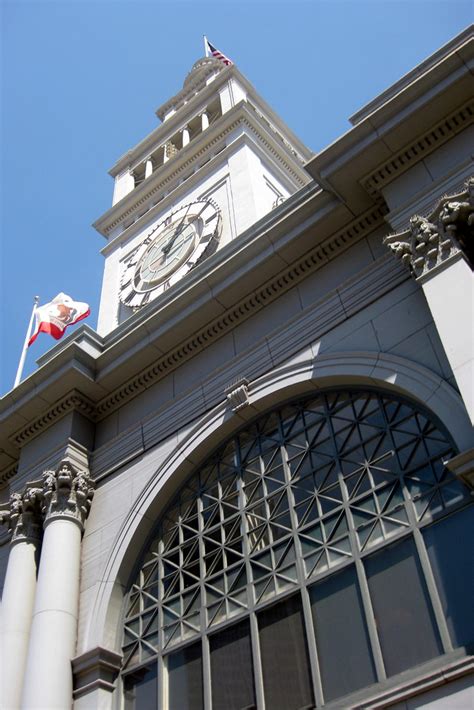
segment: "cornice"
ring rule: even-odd
[[[103,397],[104,386],[100,377],[102,368],[121,367],[120,355],[131,336],[137,347],[148,347],[153,326],[138,316],[136,321],[129,324],[121,334],[104,340],[102,354],[96,356],[96,380],[89,397],[76,389],[70,391],[57,402],[46,409],[8,437],[13,454],[42,433],[70,412],[77,411],[91,421],[100,421],[132,399],[239,324],[243,322],[346,249],[352,244],[383,224],[385,211],[382,206],[376,206],[349,223],[308,251],[259,287],[252,287],[251,294],[229,307],[222,309],[222,314],[162,355],[157,348],[153,364],[143,369]],[[288,235],[291,230],[291,225],[285,229],[286,220],[295,212],[284,213],[288,207],[286,203],[280,207],[282,214],[277,233]],[[66,366],[69,351],[75,352],[79,344],[73,342],[59,354],[61,371]],[[0,484],[5,483],[14,475],[14,463],[0,474]],[[56,366],[57,356],[44,364],[44,368]],[[295,215],[306,208],[306,203],[298,203]],[[232,257],[237,246],[231,243],[228,258]],[[142,336],[132,335],[138,328],[145,328]],[[55,374],[44,370],[48,383]],[[197,286],[204,276],[195,275]],[[260,226],[260,232],[268,222],[264,220]],[[245,248],[241,247],[241,259],[245,254]],[[255,278],[258,278],[258,263],[255,269]],[[193,292],[191,281],[189,299]],[[299,231],[290,238],[298,238]],[[208,298],[214,298],[210,290]],[[311,199],[321,197],[319,193]],[[156,312],[150,311],[148,318]]]
[[[162,144],[181,128],[186,124],[187,120],[199,113],[201,104],[206,104],[214,93],[216,95],[216,88],[224,85],[227,79],[222,81],[219,75],[216,75],[216,79],[210,84],[204,87],[199,93],[192,96],[183,110],[177,112],[156,127],[136,145],[121,156],[108,172],[113,177],[132,165]]]
[[[393,100],[405,90],[409,86],[425,75],[427,75],[434,70],[447,59],[449,55],[456,55],[463,61],[464,49],[467,49],[472,42],[474,31],[474,27],[472,24],[419,64],[384,91],[350,117],[349,120],[352,125],[356,125],[375,112],[381,107]]]
[[[209,155],[225,138],[241,125],[249,127],[280,164],[287,175],[291,175],[296,187],[303,186],[308,180],[302,165],[286,144],[278,140],[278,136],[258,113],[247,101],[242,101],[222,116],[204,132],[179,151],[178,155],[159,169],[99,218],[93,225],[103,236],[108,237],[113,230],[136,212],[141,211],[137,221],[149,215],[149,210],[158,206],[162,209],[162,199],[166,195],[160,195],[160,191],[169,193],[178,186],[174,184],[204,157]],[[195,176],[200,169],[210,170],[209,161],[195,172]],[[142,207],[149,202],[153,202],[144,213]],[[192,182],[187,182],[187,187]],[[211,156],[211,162],[215,156]],[[199,178],[203,177],[201,172]]]
[[[11,479],[14,478],[18,471],[18,460],[10,467],[3,470],[0,474],[0,489],[5,484]]]
[[[242,127],[247,128],[249,132],[240,135],[228,145],[218,150],[218,155],[215,156],[219,162],[209,162],[202,166],[185,181],[180,183],[145,212],[135,221],[113,238],[101,249],[101,253],[105,256],[112,252],[118,245],[128,241],[143,228],[144,220],[150,225],[155,219],[159,219],[168,211],[208,177],[214,169],[222,168],[226,159],[243,144],[252,145],[253,150],[263,158],[270,162],[276,172],[280,171],[280,178],[283,184],[287,184],[289,190],[301,189],[312,181],[303,170],[297,171],[284,161],[278,151],[274,150],[273,145],[254,129],[254,125],[243,117],[236,124],[233,128]]]
[[[29,422],[27,426],[20,429],[8,439],[17,447],[20,448],[40,434],[54,423],[73,411],[77,411],[92,421],[95,415],[95,407],[94,403],[78,391],[73,390],[48,409],[38,417]],[[0,481],[4,480],[4,476],[1,476]]]
[[[472,124],[474,117],[474,100],[470,99],[429,130],[419,136],[396,153],[390,157],[390,160],[381,163],[374,169],[360,179],[360,183],[369,194],[376,197],[386,185],[411,168],[413,164],[436,150],[442,145],[450,140],[456,135]]]
[[[195,116],[201,110],[201,106],[207,104],[213,95],[217,97],[219,89],[223,88],[231,79],[235,79],[244,89],[251,101],[255,104],[265,117],[293,148],[307,161],[311,156],[311,152],[265,101],[257,92],[255,88],[237,68],[235,64],[228,67],[222,65],[222,69],[209,84],[205,84],[184,103],[180,105],[177,111],[156,128],[135,146],[122,155],[110,169],[109,174],[114,176],[142,159],[159,145],[183,127],[190,118]],[[183,92],[180,92],[157,110],[157,116],[164,107],[171,108],[176,96],[180,96]],[[188,95],[187,90],[183,88],[184,95]],[[196,86],[200,86],[202,82],[198,80]]]
[[[215,319],[188,339],[133,377],[99,402],[96,407],[96,420],[100,421],[122,406],[125,402],[134,397],[191,358],[213,341],[221,337],[245,320],[263,308],[361,238],[368,232],[383,224],[386,211],[383,206],[376,206],[324,241],[275,277],[231,308]]]

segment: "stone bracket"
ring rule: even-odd
[[[224,392],[227,400],[231,407],[232,411],[236,412],[250,403],[248,393],[249,383],[246,378],[241,378],[225,388]]]

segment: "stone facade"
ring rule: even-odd
[[[229,437],[250,427],[268,412],[321,393],[363,391],[405,402],[440,427],[453,450],[447,463],[453,486],[462,484],[463,496],[452,510],[473,511],[467,502],[473,478],[473,249],[472,72],[474,40],[468,29],[351,119],[354,127],[332,146],[313,157],[235,68],[204,59],[196,64],[180,92],[157,111],[163,124],[114,165],[114,205],[95,224],[107,240],[99,333],[84,324],[40,359],[38,371],[1,401],[0,483],[2,534],[0,541],[3,640],[3,694],[7,708],[117,708],[124,693],[132,709],[139,682],[126,668],[123,622],[135,575],[161,519],[180,489]],[[362,589],[376,676],[375,681],[338,699],[326,699],[315,638],[308,633],[313,706],[366,708],[467,707],[473,663],[468,646],[455,645],[423,537],[424,529],[411,522],[441,647],[437,656],[391,675],[377,637],[368,587]],[[217,250],[198,261],[185,276],[135,311],[122,307],[118,291],[123,266],[147,234],[181,206],[210,197],[221,211],[223,229]],[[254,664],[255,708],[265,709],[266,683],[258,663]],[[203,707],[213,708],[210,659],[204,654]],[[164,692],[162,659],[158,668],[159,708],[168,707]],[[257,622],[251,612],[252,656],[259,657]],[[356,561],[360,581],[365,558],[362,551]],[[311,609],[303,591],[307,625]],[[400,530],[390,541],[409,539]]]

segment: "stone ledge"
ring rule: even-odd
[[[389,690],[383,691],[369,701],[354,705],[349,705],[346,710],[380,710],[440,686],[447,684],[460,677],[474,673],[474,656],[469,656],[449,663],[434,671],[425,673],[414,679],[405,683],[401,683]]]
[[[122,655],[101,647],[97,647],[88,651],[73,659],[71,663],[73,675],[73,697],[76,699],[97,689],[102,689],[112,692],[115,688],[115,681],[121,668],[122,660]]]
[[[448,469],[454,473],[459,478],[469,487],[474,490],[474,447],[468,450],[459,454],[445,463]]]

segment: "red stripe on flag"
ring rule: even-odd
[[[59,328],[54,324],[44,321],[40,322],[39,326],[36,332],[33,334],[28,343],[28,347],[35,341],[40,332],[43,332],[49,334],[58,341],[64,334],[65,330],[68,326],[73,325],[83,319],[90,315],[90,308],[85,313],[80,316],[71,323],[67,324],[63,329]]]

